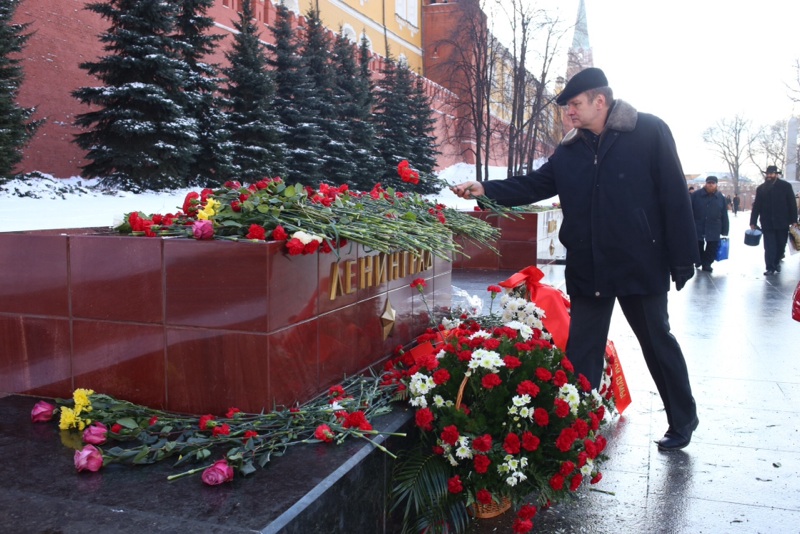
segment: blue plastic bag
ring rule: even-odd
[[[721,238],[719,246],[717,250],[716,261],[720,261],[728,259],[729,253],[729,238]]]

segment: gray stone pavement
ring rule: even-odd
[[[639,347],[619,308],[614,312],[609,337],[616,345],[634,402],[606,427],[609,460],[605,464],[603,480],[595,486],[582,488],[575,502],[562,503],[536,515],[533,533],[800,533],[800,323],[791,320],[791,298],[800,277],[800,254],[787,255],[779,275],[764,276],[763,248],[743,245],[750,212],[731,217],[731,258],[713,265],[714,273],[697,272],[680,293],[672,289],[669,296],[671,329],[684,350],[701,423],[687,449],[671,453],[659,452],[654,442],[662,436],[667,426],[663,406],[648,372]],[[452,284],[473,294],[484,295],[487,285],[504,280],[513,272],[455,271]],[[470,534],[509,532],[515,514],[509,512],[497,518],[472,522]],[[563,265],[541,266],[547,283],[563,289]]]

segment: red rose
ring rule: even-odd
[[[234,477],[234,469],[228,464],[226,459],[216,461],[212,466],[211,466],[203,471],[201,478],[204,483],[208,485],[218,485],[223,483],[232,481]]]
[[[432,424],[434,417],[432,411],[428,408],[422,408],[416,412],[415,417],[415,422],[417,426],[423,430],[428,431],[432,431]]]
[[[540,444],[540,438],[536,436],[529,431],[525,431],[522,435],[522,447],[527,451],[532,452],[537,450]]]
[[[459,475],[456,475],[448,480],[448,489],[450,493],[457,494],[463,492],[463,486],[461,481]]]
[[[47,422],[52,419],[56,406],[45,401],[38,401],[34,406],[31,412],[31,419],[33,423],[42,422]]]
[[[95,445],[99,445],[105,443],[108,430],[104,424],[100,422],[94,422],[84,430],[82,437],[84,442]]]
[[[514,433],[509,433],[506,437],[503,444],[503,449],[510,454],[518,454],[520,451],[520,441],[519,437]]]
[[[489,373],[482,378],[481,383],[484,388],[489,390],[493,388],[502,384],[502,382],[498,374],[493,373]]]
[[[491,449],[492,445],[492,438],[490,434],[486,434],[479,437],[474,438],[472,444],[474,450],[481,452],[487,452]]]
[[[231,202],[231,209],[236,212],[241,212],[242,207],[240,202],[241,201],[235,200]]]
[[[485,505],[490,505],[493,501],[492,496],[490,492],[484,488],[478,491],[476,495],[477,501]]]
[[[452,446],[456,444],[460,436],[457,428],[455,425],[451,425],[444,428],[441,434],[441,439],[446,443]]]
[[[549,415],[547,411],[543,408],[539,407],[534,410],[534,420],[537,425],[543,427],[549,425]]]
[[[213,194],[213,190],[209,188],[205,188],[201,190],[200,198],[202,206],[206,204],[209,197]]]
[[[156,424],[158,420],[158,418],[157,416],[153,416],[149,419],[148,424],[148,426],[152,426]]]
[[[84,446],[80,451],[75,451],[74,456],[74,465],[78,472],[86,470],[92,472],[97,472],[103,465],[103,457],[101,451],[92,444]]]
[[[314,438],[324,442],[329,443],[333,441],[334,435],[330,427],[325,424],[321,424],[315,429]]]
[[[488,456],[479,454],[474,456],[473,462],[474,464],[475,470],[477,473],[484,474],[488,471],[491,461]]]
[[[111,427],[110,431],[113,433],[118,434],[123,430],[123,428],[120,424],[116,423]]]
[[[262,240],[262,241],[266,239],[266,233],[265,229],[261,226],[256,224],[251,224],[248,231],[246,235],[246,239],[258,240]]]

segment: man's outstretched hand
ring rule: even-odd
[[[484,189],[482,183],[475,181],[468,181],[451,187],[451,191],[459,197],[462,198],[470,199],[484,195]]]
[[[687,281],[693,277],[695,271],[693,266],[685,266],[681,267],[673,267],[670,269],[673,282],[675,283],[676,290],[680,291],[685,285]]]

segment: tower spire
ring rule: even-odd
[[[594,66],[593,64],[592,51],[589,39],[588,28],[585,5],[585,0],[579,0],[579,5],[572,44],[568,54],[567,79],[569,79],[575,74],[586,68]]]

